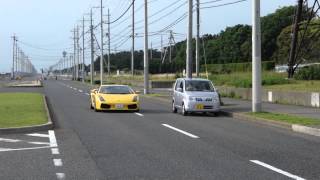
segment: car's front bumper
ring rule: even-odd
[[[138,102],[124,103],[110,103],[98,102],[97,104],[97,108],[98,110],[115,111],[138,111],[140,107],[139,103]],[[122,107],[119,107],[120,106]]]
[[[219,101],[215,102],[202,102],[190,101],[185,103],[185,110],[189,112],[219,112],[220,110],[220,103]]]

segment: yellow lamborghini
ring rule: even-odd
[[[136,92],[132,90],[133,89],[128,86],[124,85],[102,85],[99,89],[95,89],[91,90],[90,97],[90,108],[95,110],[96,111],[108,110],[111,111],[133,111],[138,112],[139,110],[139,93],[137,90]]]

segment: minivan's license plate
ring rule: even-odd
[[[124,105],[122,104],[117,104],[115,105],[116,109],[123,109]]]
[[[195,106],[197,107],[195,108],[200,110],[204,108],[203,104],[198,104]]]

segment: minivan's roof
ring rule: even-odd
[[[203,81],[209,81],[211,80],[200,78],[179,78],[176,80],[190,80]]]

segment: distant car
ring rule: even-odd
[[[108,110],[109,111],[133,111],[138,112],[139,110],[139,93],[137,90],[136,92],[130,87],[126,85],[103,85],[98,88],[100,89],[95,89],[91,90],[90,97],[90,108],[95,110],[96,111]]]
[[[194,112],[213,113],[218,113],[220,110],[220,104],[219,95],[216,90],[211,81],[205,79],[193,78],[195,79],[184,78],[180,78],[176,80],[173,88],[172,109],[173,113],[177,113],[177,110],[180,109],[183,115],[188,115],[186,114]]]

